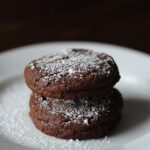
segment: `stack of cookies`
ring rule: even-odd
[[[62,138],[82,139],[97,138],[102,137],[106,135],[117,125],[121,118],[121,112],[123,105],[123,100],[118,90],[112,87],[119,81],[120,77],[119,73],[118,68],[112,57],[104,53],[98,53],[90,50],[82,49],[68,49],[54,55],[50,55],[34,60],[27,65],[24,73],[26,82],[28,86],[32,91],[30,99],[30,116],[33,122],[37,128],[46,134],[57,137]]]

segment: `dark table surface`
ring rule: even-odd
[[[45,1],[37,0],[28,1],[22,0],[6,0],[1,2],[0,3],[0,51],[3,51],[20,46],[35,43],[51,41],[69,41],[73,40],[82,41],[95,41],[100,42],[111,43],[129,47],[134,48],[140,50],[144,52],[150,53],[150,0],[117,0],[113,1],[111,0],[87,1],[89,0],[72,1],[62,0],[64,1],[52,0],[43,0]]]

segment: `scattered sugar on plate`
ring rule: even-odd
[[[30,91],[26,86],[23,79],[21,78],[17,78],[10,80],[1,84],[0,85],[1,90],[0,91],[0,135],[6,137],[12,141],[16,143],[28,146],[33,148],[37,148],[41,150],[58,150],[56,149],[63,150],[92,150],[102,150],[106,147],[104,146],[107,145],[111,142],[110,141],[107,137],[101,139],[93,140],[94,139],[88,140],[81,140],[83,141],[69,139],[71,140],[66,140],[58,139],[54,137],[48,136],[37,130],[30,119],[29,114],[29,103]],[[88,124],[88,120],[84,120],[85,124],[89,125]],[[42,105],[46,105],[45,103]]]

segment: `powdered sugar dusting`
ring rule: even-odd
[[[62,117],[63,115],[66,121],[67,119],[66,123],[83,123],[87,125],[89,125],[89,124],[88,120],[91,119],[95,120],[100,119],[100,117],[109,116],[107,115],[111,114],[110,108],[113,102],[113,100],[109,98],[111,97],[110,94],[112,94],[113,91],[109,91],[108,94],[102,97],[98,96],[86,98],[81,98],[77,100],[68,100],[51,98],[47,97],[45,98],[40,96],[35,93],[34,92],[34,96],[37,100],[37,104],[41,106],[39,107],[43,107],[51,114],[61,114]]]
[[[85,123],[88,127],[89,125],[88,119],[85,119],[84,121],[84,125]]]
[[[111,64],[114,64],[114,60],[109,56],[103,53],[99,54],[99,53],[88,50],[70,49],[66,49],[52,56],[53,55],[48,55],[39,59],[35,60],[32,61],[29,65],[29,66],[31,69],[35,69],[37,68],[43,73],[42,78],[48,77],[46,80],[50,83],[54,83],[55,81],[59,80],[63,83],[62,79],[68,79],[69,77],[82,80],[83,79],[85,74],[90,73],[95,73],[95,76],[99,75],[108,76],[113,72],[112,66]]]
[[[104,138],[95,140],[88,140],[84,141],[74,140],[63,140],[48,136],[37,130],[34,126],[28,114],[29,110],[29,100],[30,92],[21,78],[17,78],[7,82],[0,84],[1,91],[0,89],[0,135],[8,138],[12,141],[16,143],[24,145],[42,150],[77,150],[102,150],[109,144],[108,142],[109,140]],[[45,106],[48,104],[44,101],[41,105]]]

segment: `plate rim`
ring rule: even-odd
[[[44,45],[48,45],[59,44],[57,45],[64,44],[78,44],[78,43],[82,45],[88,44],[92,45],[90,44],[95,45],[99,45],[106,46],[123,49],[133,53],[139,54],[148,57],[146,56],[150,57],[150,54],[139,50],[140,49],[131,48],[127,46],[125,46],[109,43],[101,42],[85,41],[54,41],[50,42],[46,42],[36,43],[26,45],[20,46],[13,48],[8,49],[4,51],[0,52],[0,56],[5,55],[10,53],[19,52],[21,48],[21,50],[22,50],[39,46]]]

